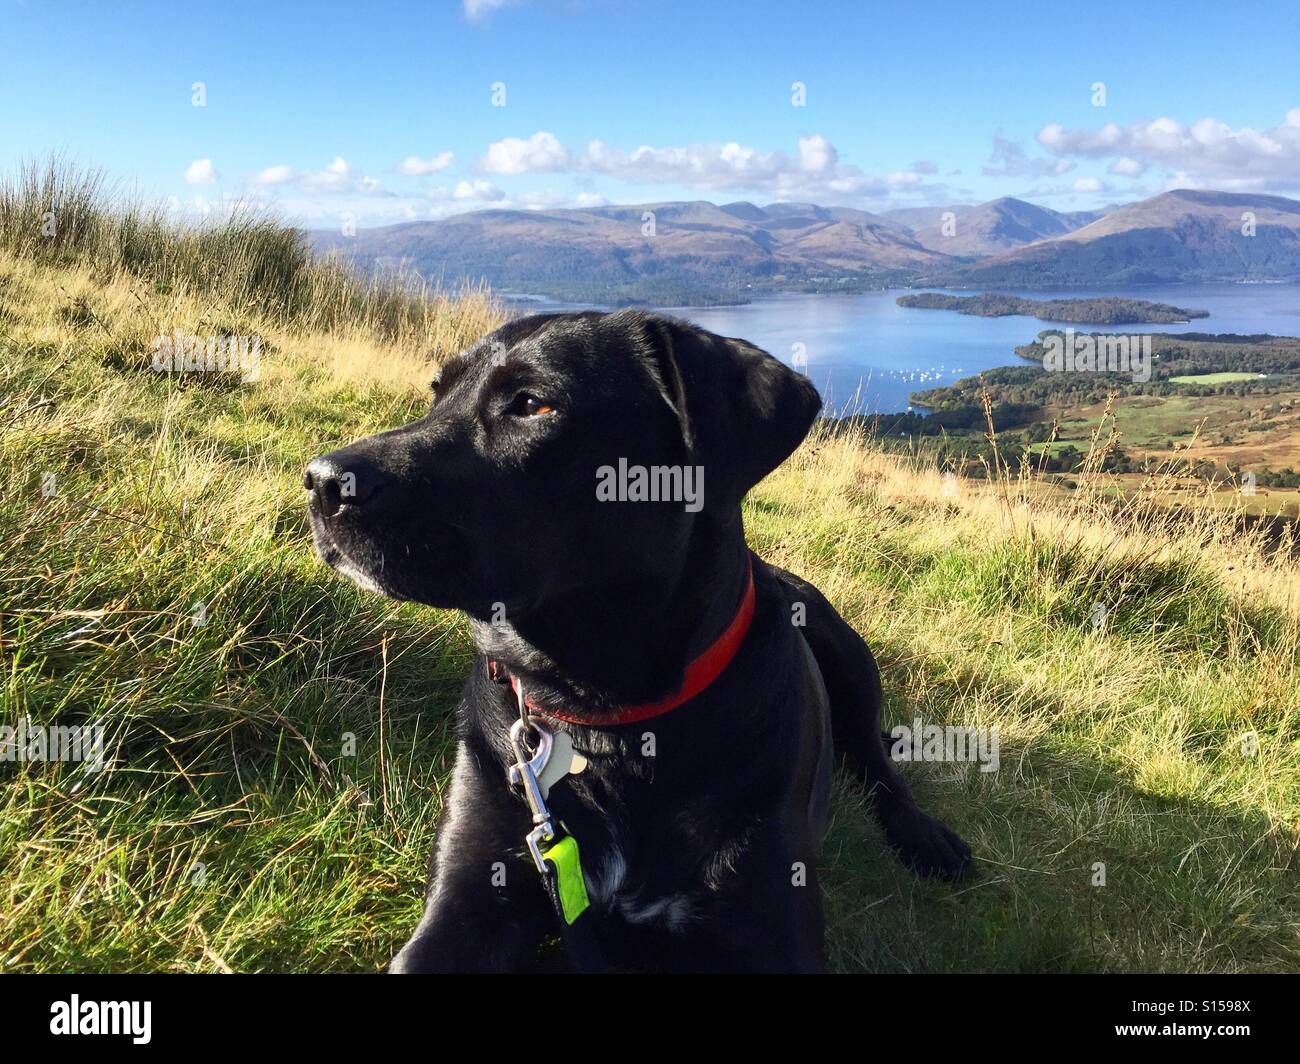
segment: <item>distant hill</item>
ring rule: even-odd
[[[763,207],[744,202],[720,205],[696,201],[546,211],[486,210],[435,221],[406,223],[359,231],[355,237],[320,231],[308,234],[317,250],[339,252],[367,270],[409,268],[428,278],[484,280],[502,290],[547,293],[574,299],[599,295],[659,298],[677,292],[734,297],[752,287],[769,289],[897,284],[920,272],[946,267],[952,258],[923,246],[906,232],[863,210],[780,202]],[[647,212],[655,216],[652,236],[643,231]]]
[[[1103,211],[1061,213],[1017,199],[1006,197],[981,204],[899,209],[882,213],[882,217],[898,226],[926,248],[955,256],[983,257],[1035,242],[1069,233],[1102,217]],[[945,227],[945,214],[953,215],[950,226]]]
[[[1300,278],[1300,203],[1283,197],[1206,191],[1177,190],[1121,207],[1066,235],[1034,243],[946,271],[942,280],[953,285],[981,286],[1133,284],[1167,282],[1288,280]],[[1254,235],[1243,233],[1246,216],[1253,216]]]
[[[1279,196],[1178,191],[1100,211],[1063,213],[1008,197],[977,205],[899,209],[877,214],[852,208],[789,202],[768,204],[691,201],[545,211],[491,210],[362,230],[350,238],[329,230],[307,234],[317,251],[339,253],[367,272],[409,270],[436,281],[485,280],[497,290],[603,303],[654,302],[663,305],[743,300],[749,295],[778,291],[847,291],[913,285],[987,288],[1300,279],[1300,203]],[[1254,215],[1254,236],[1242,235],[1243,215]],[[951,235],[945,235],[945,211],[953,214]],[[648,212],[654,215],[653,234],[644,230]]]

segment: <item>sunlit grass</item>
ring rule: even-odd
[[[500,316],[488,292],[474,287],[450,295],[408,276],[362,279],[343,261],[313,257],[303,234],[258,208],[238,204],[201,225],[178,225],[162,205],[144,203],[107,183],[101,174],[56,157],[30,164],[0,181],[0,247],[26,260],[49,265],[84,267],[99,281],[123,273],[144,281],[152,294],[198,301],[203,322],[216,313],[237,319],[254,316],[263,324],[321,333],[338,330],[383,341],[403,351],[414,349],[442,357],[461,348]],[[57,308],[89,325],[94,319],[74,304],[77,292],[69,292],[69,302]]]
[[[262,282],[203,273],[211,247],[197,238],[185,257],[161,235],[148,253],[148,221],[109,224],[88,199],[74,241],[57,253],[11,231],[31,204],[0,192],[0,722],[105,723],[110,761],[98,775],[60,764],[0,764],[0,968],[24,970],[366,970],[381,967],[414,923],[450,755],[450,716],[473,650],[458,616],[372,597],[336,578],[312,557],[299,483],[304,460],[340,442],[414,417],[433,361],[499,320],[486,296],[433,297],[426,310],[356,316],[299,302],[293,269]],[[1086,485],[1068,497],[1033,490],[1013,476],[955,483],[855,438],[818,436],[750,496],[745,519],[757,550],[816,581],[879,653],[891,719],[998,727],[1001,767],[909,765],[921,802],[972,841],[978,875],[956,886],[917,881],[888,854],[860,798],[841,792],[824,860],[832,961],[845,970],[1294,970],[1300,962],[1300,682],[1296,677],[1300,576],[1292,545],[1219,510],[1172,516],[1137,499],[1120,506]],[[149,368],[151,337],[171,331],[249,330],[266,339],[260,380],[219,386]],[[275,239],[239,254],[297,262]]]

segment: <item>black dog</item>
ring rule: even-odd
[[[316,545],[325,562],[373,591],[469,613],[480,656],[463,692],[457,760],[433,857],[423,919],[390,970],[517,970],[533,966],[558,932],[577,968],[647,970],[819,970],[824,966],[822,914],[814,862],[825,825],[833,752],[869,792],[889,842],[919,872],[956,878],[970,858],[965,842],[917,808],[885,752],[878,729],[882,700],[878,670],[867,647],[814,586],[749,554],[739,511],[744,494],[797,448],[821,408],[809,381],[752,345],[656,315],[622,311],[529,316],[497,330],[445,364],[426,417],[312,461],[305,478]],[[525,801],[543,743],[568,769],[539,801]]]

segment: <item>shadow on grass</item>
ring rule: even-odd
[[[834,822],[822,856],[831,965],[838,971],[936,972],[1294,971],[1300,964],[1300,869],[1295,840],[1257,811],[1147,794],[1103,756],[1090,756],[1047,738],[1029,744],[1001,741],[999,771],[983,774],[975,764],[909,764],[901,766],[923,808],[966,837],[975,854],[976,868],[957,884],[919,880],[897,862],[876,827],[866,800],[842,780],[837,785]],[[950,671],[933,677],[931,690],[956,696],[974,686],[997,691],[998,680]],[[927,723],[960,724],[927,705],[895,702],[885,726],[920,715]],[[898,648],[883,647],[882,671],[888,684],[890,658]]]

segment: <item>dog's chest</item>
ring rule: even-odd
[[[689,923],[696,906],[694,893],[687,890],[665,892],[637,884],[635,878],[630,876],[628,864],[622,850],[611,844],[583,870],[589,898],[600,912],[639,925],[659,925],[670,931],[682,931]]]
[[[578,844],[587,896],[600,920],[679,935],[708,920],[737,888],[739,866],[761,823],[770,831],[782,812],[777,796],[786,790],[785,777],[794,771],[786,761],[762,759],[761,742],[749,735],[752,745],[740,751],[698,728],[696,720],[681,719],[621,730],[590,729],[568,730],[563,749],[551,755],[564,762],[575,752],[583,766],[576,774],[549,779],[546,798],[552,815]],[[762,808],[737,808],[733,795],[758,791],[772,797]],[[557,738],[562,728],[551,725]]]
[[[700,917],[711,892],[708,869],[727,863],[713,860],[714,852],[729,849],[705,803],[681,795],[668,773],[656,772],[655,758],[639,758],[626,737],[586,734],[577,736],[575,745],[587,763],[582,771],[557,783],[551,791],[554,812],[579,844],[587,896],[602,917],[679,933]]]

